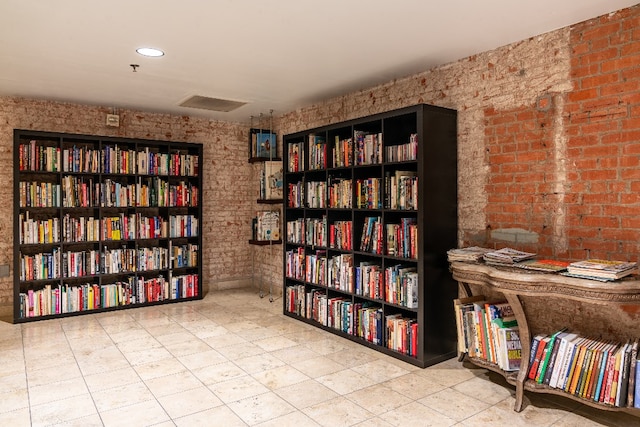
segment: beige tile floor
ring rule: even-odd
[[[640,426],[640,418],[592,409],[570,400],[541,395],[526,395],[526,408],[520,413],[513,412],[514,390],[497,375],[481,369],[469,369],[453,359],[423,370],[282,315],[280,298],[271,303],[250,289],[209,293],[203,300],[14,325],[0,321],[0,426],[268,426],[510,426]]]

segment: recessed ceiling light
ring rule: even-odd
[[[146,47],[143,47],[136,49],[136,52],[144,56],[153,57],[159,57],[164,55],[164,51],[154,48]]]

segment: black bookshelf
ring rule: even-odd
[[[14,130],[14,323],[197,299],[202,298],[202,171],[203,149],[201,144],[21,130]]]
[[[284,256],[283,313],[418,366],[425,367],[456,356],[456,329],[451,307],[457,291],[448,270],[446,250],[457,245],[457,114],[454,110],[423,104],[287,135],[283,137],[284,181]],[[385,286],[387,274],[399,277],[400,273],[417,291],[417,298],[411,298],[408,291],[399,292],[402,281],[396,280],[396,287]],[[365,225],[379,219],[378,238],[361,247],[363,235],[370,235]],[[392,252],[386,250],[394,244],[389,234],[402,238],[405,245]],[[353,263],[353,282],[349,281],[349,267],[344,267],[330,278],[328,271]],[[317,228],[312,241],[299,232],[304,228],[306,235],[311,227]],[[373,319],[367,329],[361,320],[349,320],[359,313],[361,318]],[[365,271],[364,279],[374,277],[358,286],[357,271]],[[366,147],[362,161],[357,161],[357,146]],[[343,243],[345,235],[350,236],[351,246]],[[407,334],[397,332],[398,328],[411,331]],[[396,196],[390,197],[392,188]]]

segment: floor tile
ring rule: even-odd
[[[429,395],[419,400],[419,402],[430,408],[435,410],[457,421],[462,421],[486,409],[491,405],[487,403],[479,400],[450,388],[445,389]]]
[[[366,409],[375,415],[379,415],[410,403],[411,399],[399,393],[394,391],[383,385],[378,384],[361,389],[344,396],[361,407]]]
[[[181,372],[146,380],[144,382],[148,388],[156,398],[204,386],[203,383],[189,371],[183,371]]]
[[[413,402],[383,414],[378,417],[395,427],[413,426],[436,427],[447,427],[456,424],[456,421],[417,402]],[[487,424],[487,426],[498,426],[501,424]]]
[[[203,384],[208,386],[213,384],[246,375],[248,374],[232,362],[224,362],[217,364],[203,367],[191,371]]]
[[[375,383],[373,380],[351,369],[347,369],[316,378],[317,381],[341,395],[345,395],[367,387]]]
[[[252,374],[254,378],[267,387],[272,390],[277,389],[304,381],[309,379],[309,377],[291,366],[285,365],[273,369],[267,370]]]
[[[122,386],[115,390],[111,389],[98,391],[92,393],[92,397],[99,412],[103,412],[125,407],[135,404],[151,400],[155,400],[155,398],[151,392],[144,383],[140,382],[135,383]]]
[[[20,409],[16,409],[12,411],[6,412],[0,412],[0,426],[31,426],[31,415],[28,406]]]
[[[29,396],[26,388],[7,392],[0,393],[0,413],[10,412],[15,411],[19,409],[28,408],[30,404],[29,400]]]
[[[149,362],[136,365],[133,368],[141,379],[146,381],[147,380],[177,373],[187,370],[187,368],[177,358],[171,357],[158,360],[153,360]]]
[[[299,409],[302,409],[334,398],[338,396],[337,393],[320,383],[314,380],[308,380],[288,386],[287,386],[274,390],[275,393],[294,406]]]
[[[149,426],[170,420],[168,415],[159,403],[153,399],[110,410],[99,412],[105,427],[136,426]]]
[[[103,390],[107,390],[120,387],[140,381],[140,378],[136,372],[132,367],[127,367],[118,369],[111,371],[84,376],[85,381],[90,392],[95,392]]]
[[[262,423],[257,424],[258,427],[312,427],[321,425],[315,422],[305,414],[296,411],[273,419]]]
[[[334,427],[349,426],[363,422],[374,416],[372,413],[352,402],[341,398],[335,398],[308,407],[302,410],[303,412],[317,423],[323,426]]]
[[[167,413],[172,419],[176,419],[214,408],[222,405],[222,401],[208,388],[203,386],[193,389],[159,397],[158,400]]]
[[[220,406],[206,410],[175,419],[174,420],[176,427],[209,427],[216,425],[227,427],[245,427],[248,425],[227,406]]]
[[[272,392],[268,392],[263,394],[236,401],[228,404],[229,408],[246,423],[251,426],[282,416],[295,411],[295,408],[277,395]]]
[[[30,405],[38,405],[89,393],[84,378],[80,377],[71,379],[27,388],[28,389]]]
[[[437,382],[435,382],[423,376],[411,373],[390,380],[383,383],[386,386],[393,390],[414,400],[417,400],[447,388],[447,387]]]
[[[48,403],[32,406],[31,415],[32,426],[45,426],[62,423],[76,419],[91,416],[97,414],[96,408],[90,395],[87,393],[81,395],[77,395],[69,398],[52,401]]]
[[[227,361],[228,359],[221,354],[217,351],[212,349],[207,350],[187,355],[177,356],[177,358],[186,368],[191,370]]]
[[[345,366],[325,356],[319,356],[309,359],[307,359],[292,363],[292,366],[299,370],[310,377],[315,378],[341,371],[345,369]]]
[[[279,359],[267,353],[248,357],[235,360],[234,362],[247,373],[252,374],[276,368],[285,365],[285,363]]]
[[[270,390],[254,378],[248,375],[245,375],[225,381],[216,383],[209,386],[209,389],[221,400],[225,403],[229,403],[254,396],[266,393]]]

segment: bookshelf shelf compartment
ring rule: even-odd
[[[448,308],[456,295],[446,259],[447,245],[457,245],[457,114],[455,110],[421,104],[283,136],[284,194],[283,223],[287,236],[284,253],[283,313],[416,366],[426,367],[456,356],[456,340],[455,318]],[[376,318],[365,327],[375,329],[376,343],[328,325],[332,315],[320,322],[305,317],[307,300],[322,313],[351,308],[351,331],[365,326],[354,324],[356,318]],[[386,225],[401,224],[403,218],[410,218],[417,226],[403,244],[410,245],[417,257],[411,259],[387,255],[386,247],[395,243],[386,239]],[[385,298],[385,269],[403,265],[403,274],[411,274],[411,288],[405,286],[403,295],[415,295],[417,308],[403,306],[405,299]],[[390,209],[392,188],[405,197],[408,177],[413,177],[415,185],[407,200],[417,199],[415,209]],[[305,270],[307,260],[313,260],[314,274],[326,277],[322,284],[309,283],[305,277],[292,278],[285,275]],[[366,269],[367,288],[355,288],[358,269]],[[411,160],[397,161],[402,156],[413,152]],[[411,348],[402,348],[404,341],[411,342]],[[387,332],[395,328],[405,334]],[[295,312],[302,305],[302,316]],[[392,155],[393,161],[385,162]]]
[[[633,307],[637,311],[640,306],[640,280],[624,280],[609,282],[572,278],[555,274],[541,273],[529,271],[516,271],[512,268],[491,267],[487,265],[458,262],[452,262],[450,268],[453,278],[458,281],[460,293],[464,296],[471,297],[473,293],[472,289],[483,289],[492,294],[497,293],[503,296],[512,308],[517,321],[522,349],[521,369],[515,373],[502,371],[497,366],[482,359],[460,355],[460,359],[466,358],[470,362],[476,365],[502,374],[508,382],[516,387],[516,399],[513,410],[520,412],[523,408],[524,391],[558,395],[601,410],[624,412],[640,417],[640,410],[636,408],[615,406],[601,403],[528,379],[530,357],[533,334],[530,323],[536,319],[529,319],[525,302],[534,300],[547,301],[551,298],[594,305],[604,310],[608,307],[619,306]],[[570,330],[580,325],[565,324]],[[615,325],[611,325],[610,331],[615,331]],[[550,334],[555,331],[545,331]]]
[[[253,245],[262,246],[277,245],[282,244],[282,240],[257,240],[249,239],[249,244]]]
[[[202,215],[201,197],[203,148],[201,144],[47,132],[15,129],[14,137],[14,323],[18,323],[202,298],[202,239],[197,231]],[[36,271],[56,272],[54,279],[40,279]],[[168,237],[172,226],[181,237]],[[180,268],[172,268],[175,257],[180,257]],[[28,187],[30,182],[41,183],[38,189]],[[182,266],[182,259],[191,266]]]

